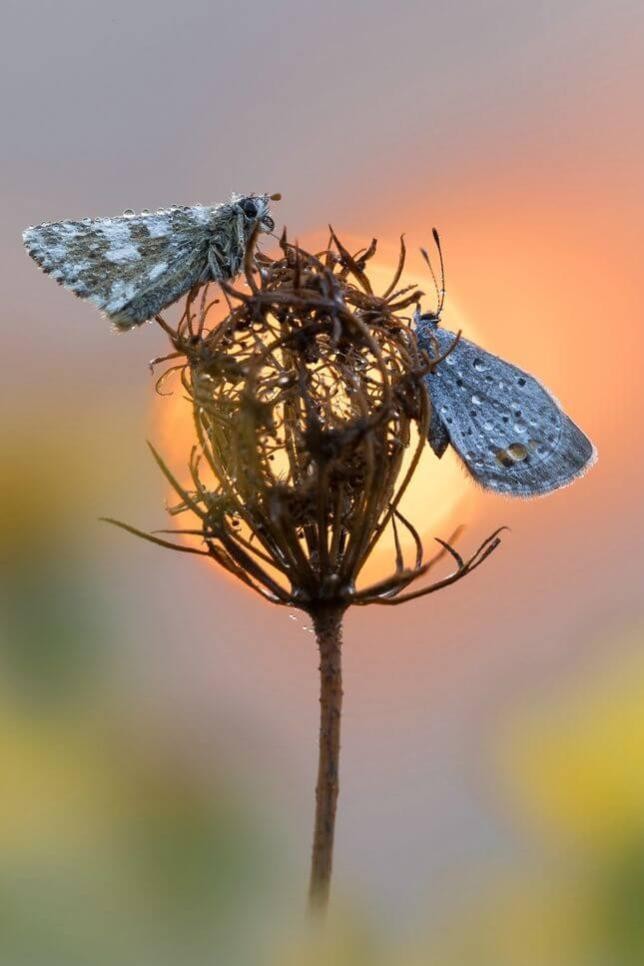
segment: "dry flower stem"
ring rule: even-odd
[[[170,514],[192,513],[191,522],[176,534],[201,534],[204,548],[188,547],[115,521],[109,521],[158,545],[207,556],[263,598],[282,607],[296,607],[310,615],[317,637],[320,659],[320,736],[315,825],[309,898],[312,911],[324,911],[329,898],[338,785],[342,691],[341,668],[341,621],[347,606],[373,604],[395,606],[458,582],[482,563],[500,544],[497,530],[467,559],[441,539],[438,552],[426,559],[418,529],[399,511],[400,502],[425,450],[431,411],[423,376],[443,360],[436,347],[432,358],[419,349],[409,313],[422,295],[413,285],[397,289],[405,261],[404,241],[393,281],[382,295],[376,294],[366,270],[377,244],[351,255],[332,231],[327,251],[311,255],[281,236],[279,257],[271,259],[257,251],[251,239],[244,262],[246,288],[220,285],[229,310],[223,321],[213,315],[207,288],[189,293],[176,328],[157,317],[174,350],[153,363],[169,363],[156,382],[158,392],[169,374],[178,372],[194,416],[195,439],[188,465],[190,482],[181,484],[156,451],[152,454],[179,499]],[[358,583],[365,564],[386,531],[393,535],[395,550],[391,574],[366,587]],[[419,588],[416,582],[450,558],[455,565],[451,572]],[[401,533],[412,539],[411,561],[407,562]]]
[[[339,760],[342,699],[342,666],[341,661],[343,608],[330,606],[315,609],[311,613],[320,655],[320,713],[319,760],[316,790],[316,805],[309,896],[309,907],[312,913],[323,912],[328,904],[332,866],[336,811],[339,788]]]

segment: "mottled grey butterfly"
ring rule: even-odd
[[[445,296],[443,257],[438,234],[433,230],[441,265],[441,286],[439,290],[428,254],[423,251],[436,285],[438,300],[437,312],[416,313],[414,321],[418,344],[433,358],[444,357],[425,378],[432,408],[428,438],[434,453],[440,458],[450,443],[475,480],[484,487],[509,495],[528,496],[544,494],[566,485],[586,471],[597,457],[592,443],[564,412],[557,401],[535,378],[519,368],[485,351],[475,344],[440,327],[440,318]]]
[[[149,320],[200,283],[232,279],[241,271],[247,244],[254,230],[271,232],[275,225],[269,214],[269,200],[279,200],[280,195],[252,194],[232,196],[229,202],[213,206],[177,206],[152,212],[125,211],[122,216],[43,224],[26,230],[22,236],[28,252],[42,269],[81,298],[86,298],[98,306],[118,328],[128,329]]]

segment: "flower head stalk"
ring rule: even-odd
[[[398,288],[406,259],[403,242],[394,279],[384,293],[375,293],[367,270],[377,244],[351,255],[332,231],[326,251],[310,254],[281,236],[279,256],[272,260],[258,252],[252,239],[245,256],[245,288],[221,283],[229,312],[217,323],[208,285],[190,294],[177,327],[157,318],[171,340],[170,366],[158,380],[159,387],[170,372],[177,371],[193,414],[195,439],[189,463],[190,485],[182,486],[157,452],[155,457],[178,497],[172,515],[191,513],[196,525],[172,531],[201,537],[202,547],[186,546],[118,524],[159,544],[206,555],[256,593],[275,605],[300,608],[312,618],[320,653],[321,695],[320,749],[310,895],[311,908],[323,909],[328,901],[338,783],[342,689],[341,660],[342,617],[349,605],[397,605],[454,584],[478,567],[499,544],[498,530],[465,559],[447,541],[438,540],[438,550],[427,560],[417,528],[400,511],[400,501],[419,463],[432,412],[423,377],[446,356],[420,351],[409,315],[422,294],[413,286]],[[360,584],[361,572],[386,532],[393,533],[394,552],[390,574],[374,583]],[[447,557],[455,564],[450,573],[429,583],[419,582]],[[411,536],[412,558],[405,559],[402,532]]]

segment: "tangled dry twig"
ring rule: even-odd
[[[406,312],[422,295],[414,286],[396,290],[406,260],[403,241],[394,279],[382,295],[375,294],[366,269],[377,243],[352,256],[332,231],[328,249],[313,255],[281,237],[281,257],[271,260],[249,247],[245,264],[248,292],[224,283],[223,288],[231,310],[216,326],[209,321],[214,305],[207,286],[190,293],[176,329],[159,317],[175,351],[153,363],[173,362],[156,381],[159,392],[169,374],[177,370],[194,412],[196,439],[190,461],[191,488],[182,487],[157,452],[155,458],[180,499],[171,512],[192,511],[200,522],[205,554],[270,602],[314,611],[315,607],[402,603],[446,587],[475,570],[500,543],[497,530],[466,560],[449,543],[439,540],[441,551],[425,562],[418,529],[399,512],[400,501],[417,466],[427,434],[430,404],[421,379],[442,357],[420,352]],[[396,552],[395,568],[389,577],[357,590],[359,574],[387,527],[393,530]],[[408,589],[449,555],[456,564],[454,571],[426,587]],[[400,527],[412,536],[416,560],[406,566],[399,536]],[[413,441],[412,427],[417,428],[415,452],[403,474],[403,459]],[[167,547],[171,542],[144,535]]]

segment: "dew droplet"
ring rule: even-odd
[[[510,467],[515,463],[510,453],[505,449],[498,449],[495,454],[496,458],[500,465],[506,468]]]
[[[444,359],[445,363],[451,366],[455,365],[456,363],[453,353],[451,353]]]
[[[495,455],[498,462],[505,468],[511,468],[516,462],[520,462],[527,458],[528,454],[528,448],[521,443],[515,442],[509,445],[506,449],[500,449],[496,451]]]
[[[483,423],[483,427],[485,431],[491,431],[495,428],[494,427],[493,423],[489,421],[486,421]]]
[[[474,405],[479,406],[483,404],[483,401],[481,397],[476,394],[472,395],[471,400]]]
[[[487,367],[484,361],[480,357],[476,357],[473,361],[472,365],[475,370],[479,372],[484,371]]]
[[[508,446],[507,451],[510,456],[517,462],[525,460],[528,455],[528,449],[522,443],[514,442]]]
[[[516,382],[517,380],[517,385],[521,387],[525,386],[526,382],[525,378],[521,376],[518,376]]]
[[[141,210],[141,214],[143,215],[147,215],[150,214],[150,210],[146,208],[145,208]]]
[[[136,214],[135,213],[133,209],[125,209],[123,212],[123,216],[126,217],[132,217]]]
[[[521,421],[514,422],[514,428],[516,432],[520,433],[524,433],[527,431],[527,427],[525,423]]]

